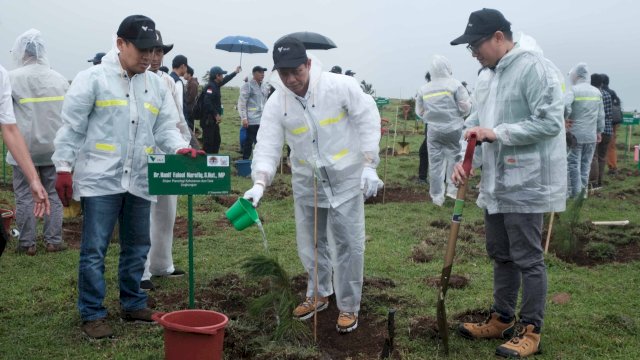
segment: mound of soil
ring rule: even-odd
[[[237,195],[225,195],[221,196],[212,196],[213,201],[225,207],[225,208],[229,208],[230,207],[237,201],[238,197]]]
[[[62,240],[67,244],[69,248],[75,249],[79,249],[81,242],[82,223],[82,219],[83,218],[79,217],[74,219],[63,219],[62,236]]]
[[[174,230],[174,239],[188,239],[188,219],[185,217],[177,216],[175,221]],[[196,237],[206,234],[203,227],[198,221],[193,221],[193,236]]]
[[[464,288],[469,284],[469,280],[467,277],[460,275],[451,275],[449,279],[449,288],[460,289]],[[432,287],[440,287],[440,275],[436,276],[430,277],[426,279],[426,284]]]
[[[478,323],[486,320],[489,315],[489,309],[474,309],[453,315],[453,319],[459,322]]]
[[[413,188],[395,187],[385,187],[384,189],[378,192],[376,197],[372,197],[366,200],[364,204],[382,204],[384,196],[384,203],[391,202],[411,203],[420,202],[426,202],[430,199],[426,190],[422,189],[422,190]]]
[[[438,326],[437,319],[428,316],[419,317],[413,318],[409,320],[409,337],[412,339],[418,339],[422,340],[427,339],[435,339],[439,337],[439,331]]]
[[[440,229],[448,229],[450,225],[449,223],[443,220],[438,219],[431,222],[430,225],[432,227]]]
[[[412,251],[412,255],[409,257],[415,262],[420,263],[424,263],[429,262],[433,259],[433,255],[429,253],[425,247],[419,245],[414,247]]]

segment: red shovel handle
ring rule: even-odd
[[[469,176],[471,170],[474,151],[476,146],[477,140],[477,133],[471,133],[467,141],[467,145],[463,162],[462,166],[465,173],[465,175]]]

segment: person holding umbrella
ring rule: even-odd
[[[451,41],[452,45],[464,44],[483,67],[476,84],[474,109],[465,122],[465,139],[476,133],[478,143],[482,142],[480,156],[476,156],[475,166],[482,166],[482,175],[477,203],[484,210],[487,253],[493,261],[493,302],[488,319],[479,323],[461,323],[458,330],[463,337],[473,339],[505,338],[509,340],[494,351],[498,356],[522,358],[539,353],[547,289],[547,279],[541,240],[543,213],[564,211],[567,183],[567,168],[562,89],[557,68],[545,58],[533,39],[524,35],[514,42],[510,23],[498,10],[483,9],[471,13],[463,35]],[[452,181],[461,184],[467,180],[462,164],[458,162],[455,166]],[[516,305],[520,288],[522,288],[522,301],[518,320],[516,323]]]
[[[201,119],[201,125],[203,132],[203,148],[206,153],[211,154],[215,154],[219,152],[221,141],[220,129],[219,125],[222,120],[222,109],[220,88],[241,72],[242,68],[238,66],[235,71],[225,76],[224,75],[228,73],[218,66],[214,66],[210,69],[209,76],[209,81],[203,92],[204,99],[203,100],[203,119]]]
[[[335,329],[342,333],[357,329],[363,281],[365,227],[364,216],[364,199],[375,196],[383,184],[375,171],[379,161],[380,117],[373,98],[363,93],[354,78],[321,71],[320,63],[308,58],[305,47],[300,40],[285,36],[275,43],[273,55],[274,68],[279,71],[273,82],[277,90],[265,105],[252,164],[253,187],[244,194],[244,198],[253,200],[253,205],[257,206],[266,188],[273,181],[285,139],[291,148],[292,178],[298,252],[301,261],[309,276],[306,297],[293,313],[299,319],[308,319],[329,306],[328,297],[335,292],[339,315]]]

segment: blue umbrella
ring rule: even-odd
[[[268,53],[268,48],[264,43],[257,39],[251,37],[245,36],[228,36],[217,42],[215,48],[218,49],[223,50],[231,52],[237,52],[241,53],[240,60],[240,65],[242,60],[242,53]]]

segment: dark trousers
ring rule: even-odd
[[[243,145],[243,160],[247,160],[251,158],[253,147],[257,140],[257,134],[259,129],[259,125],[248,125],[246,132],[246,137],[245,141]]]
[[[594,186],[598,187],[602,186],[602,181],[604,173],[605,165],[607,162],[607,155],[609,144],[611,140],[611,136],[603,133],[601,142],[597,144],[596,150],[594,153],[593,159],[591,163],[590,173],[589,180]]]
[[[203,132],[203,150],[208,154],[216,154],[219,152],[221,141],[220,130],[219,125],[214,119],[208,119],[210,120],[201,121],[201,125]]]
[[[418,178],[421,180],[427,180],[428,164],[429,164],[428,157],[428,151],[426,141],[427,131],[425,126],[425,138],[419,149],[419,163]]]

